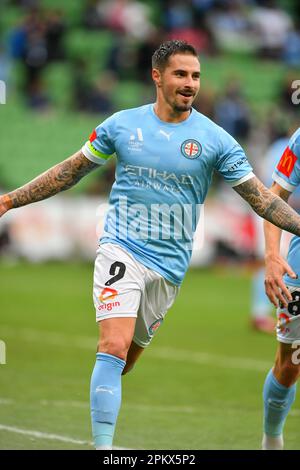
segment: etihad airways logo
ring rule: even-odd
[[[165,182],[172,182],[185,185],[193,185],[193,177],[188,174],[181,174],[179,175],[174,172],[170,173],[165,170],[163,171],[158,171],[157,169],[149,167],[132,165],[125,165],[125,170],[127,174],[139,177],[145,177],[149,179],[161,179]]]

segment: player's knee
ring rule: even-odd
[[[286,377],[285,381],[285,385],[286,387],[290,387],[298,380],[300,372],[300,370],[299,366],[289,363],[289,364],[285,366],[285,377]]]
[[[295,364],[293,363],[291,358],[286,358],[285,360],[280,362],[278,361],[275,366],[275,373],[277,377],[278,377],[281,384],[287,387],[291,387],[298,379],[300,375],[300,366],[299,364]]]
[[[129,347],[129,344],[122,338],[105,338],[98,342],[98,352],[102,352],[108,354],[118,357],[124,360],[126,360]]]

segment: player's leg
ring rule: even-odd
[[[145,349],[145,348],[138,345],[133,341],[132,342],[128,351],[127,357],[126,364],[122,373],[123,376],[132,370],[135,364]]]
[[[300,340],[300,316],[298,313],[299,301],[291,301],[287,309],[278,309],[277,315],[278,317],[277,336],[279,343],[274,367],[268,374],[265,381],[263,393],[264,403],[264,433],[262,447],[264,450],[283,449],[283,430],[286,418],[295,399],[296,389],[296,383],[300,375],[300,366],[296,358],[294,344]],[[294,288],[291,291],[294,298],[298,295],[299,291]]]
[[[298,379],[300,375],[300,366],[295,349],[292,344],[279,343],[279,345],[275,361],[275,365],[273,371],[274,376],[279,383],[288,388],[292,387]]]
[[[126,365],[123,371],[123,375],[130,372],[145,349],[148,347],[156,332],[162,323],[168,310],[172,305],[179,291],[179,287],[172,284],[166,280],[159,274],[144,267],[145,279],[145,286],[141,293],[140,306],[138,312],[133,340],[128,352]]]
[[[111,449],[112,445],[115,427],[121,404],[121,376],[126,363],[127,355],[133,336],[136,318],[113,318],[102,320],[99,324],[100,332],[96,360],[91,380],[91,411],[93,436],[96,449]]]
[[[141,292],[141,287],[135,278],[141,278],[140,274],[132,259],[116,246],[103,246],[99,251],[95,264],[94,287],[94,302],[96,309],[96,318],[99,323],[99,339],[95,364],[91,381],[91,412],[93,436],[96,449],[111,449],[112,445],[115,427],[121,403],[121,376],[126,364],[127,354],[131,344],[134,333],[137,313],[139,307]]]
[[[264,450],[278,450],[283,448],[283,430],[286,418],[295,399],[296,391],[296,383],[300,374],[300,365],[293,363],[293,357],[295,351],[290,344],[279,343],[276,360],[274,369],[268,373],[264,386],[264,434],[262,446]]]

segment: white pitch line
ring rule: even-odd
[[[245,357],[226,356],[202,352],[184,350],[172,348],[154,347],[147,350],[148,357],[164,359],[171,361],[209,365],[216,367],[228,369],[235,369],[267,373],[272,364],[272,361],[268,362]],[[85,350],[94,351],[96,341],[96,337],[68,335],[62,333],[45,331],[26,328],[20,329],[14,329],[8,326],[1,326],[0,330],[2,337],[5,341],[5,336],[11,336],[15,338],[19,334],[24,341],[35,342],[56,346],[60,346],[64,347],[71,343],[73,348],[83,349]]]
[[[21,429],[16,427],[4,425],[5,424],[0,424],[0,430],[6,431],[19,434],[37,438],[38,439],[54,440],[62,442],[74,444],[79,445],[92,445],[90,442],[81,440],[74,439],[70,437],[47,433],[33,430],[29,430]]]
[[[1,338],[6,339],[5,336],[10,336],[14,338],[20,336],[24,341],[32,342],[45,343],[52,346],[58,346],[65,347],[71,341],[73,349],[75,347],[79,349],[90,350],[90,351],[95,350],[96,345],[97,341],[97,336],[93,337],[83,336],[67,335],[63,333],[57,332],[52,332],[27,328],[12,328],[9,326],[5,326],[1,325],[0,330]]]
[[[80,445],[87,445],[92,447],[93,443],[88,441],[80,440],[75,439],[70,437],[54,434],[42,432],[34,430],[27,430],[8,425],[0,424],[0,431],[5,431],[23,435],[30,437],[33,437],[37,439],[52,440],[73,444]],[[113,450],[131,450],[128,448],[118,447],[113,446]]]
[[[122,407],[125,409],[129,408],[137,411],[144,411],[177,413],[189,413],[193,414],[197,412],[197,408],[193,407],[189,407],[181,406],[183,407],[173,406],[156,406],[141,404],[137,404],[123,402]],[[44,406],[65,407],[81,408],[85,409],[89,408],[89,402],[71,401],[72,402],[64,401],[57,401],[41,400],[39,403]]]
[[[0,405],[11,405],[15,404],[15,400],[9,399],[0,398]]]
[[[153,348],[150,355],[162,359],[173,360],[179,362],[190,362],[205,365],[212,365],[216,367],[238,369],[250,371],[266,372],[270,369],[272,362],[263,361],[249,358],[241,357],[227,356],[208,353],[183,350],[171,348]]]
[[[140,404],[126,403],[126,402],[122,404],[123,409],[124,408],[132,409],[136,411],[144,411],[146,412],[151,411],[158,412],[181,413],[189,413],[193,414],[197,412],[197,408],[193,407],[189,407],[181,406],[183,407],[173,406],[154,406],[150,405]],[[33,407],[41,406],[70,408],[89,409],[89,403],[81,401],[47,400],[44,399],[34,403]],[[18,401],[10,399],[0,398],[0,405],[7,406],[12,405],[16,405]],[[27,403],[28,406],[32,406],[31,405]]]
[[[194,414],[201,413],[201,409],[196,407],[184,406],[163,405],[159,406],[152,405],[128,403],[124,402],[122,405],[122,408],[127,409],[132,409],[135,411],[139,411],[161,413],[187,413]],[[81,401],[75,401],[53,400],[55,401],[47,400],[40,400],[39,402],[35,403],[35,405],[59,407],[70,408],[76,408],[89,409],[89,403]],[[0,398],[0,405],[5,405],[7,406],[17,404],[17,401],[10,399]],[[290,416],[296,417],[300,416],[300,409],[291,409],[289,413]]]

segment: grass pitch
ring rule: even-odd
[[[123,402],[115,438],[115,446],[136,449],[258,449],[261,437],[262,407],[262,388],[265,376],[272,364],[276,346],[276,339],[253,332],[248,326],[250,278],[244,271],[216,270],[190,271],[183,284],[179,297],[167,316],[163,326],[132,372],[123,378]],[[94,362],[97,334],[91,297],[92,285],[92,266],[87,264],[1,265],[0,266],[0,339],[6,342],[7,364],[0,367],[0,449],[90,449],[89,382]],[[286,449],[300,449],[300,399],[299,395],[288,418],[285,431]]]

